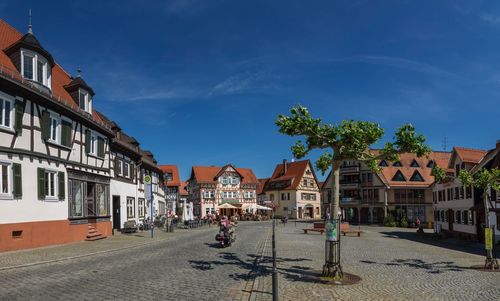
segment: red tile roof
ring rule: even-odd
[[[454,147],[453,149],[463,162],[476,164],[486,155],[487,151],[483,150],[467,148],[459,147]]]
[[[261,178],[263,179],[258,179],[259,185],[258,183],[257,192],[256,190],[257,195],[264,193],[265,191],[264,189],[266,185],[270,178]]]
[[[21,75],[14,65],[13,63],[3,50],[4,50],[22,38],[22,34],[15,29],[3,20],[0,18],[0,72],[20,82],[27,84],[27,82],[23,80]],[[81,111],[81,110],[76,102],[65,89],[64,86],[68,84],[72,81],[72,78],[57,62],[52,69],[52,95],[45,94],[46,96],[67,106],[77,112]],[[92,114],[92,120],[102,125],[106,126],[95,110]]]
[[[198,183],[217,183],[216,177],[226,166],[222,167],[212,166],[192,166],[192,177],[194,177]],[[258,180],[252,170],[248,168],[239,168],[233,167],[242,177],[242,184],[258,184]]]
[[[301,160],[303,161],[289,162],[286,163],[287,169],[286,173],[284,173],[284,164],[278,164],[275,169],[268,183],[279,182],[287,182],[287,186],[280,186],[279,190],[296,189],[307,168],[310,164],[310,160]],[[311,172],[312,170],[315,180],[316,178],[313,168],[311,166]],[[269,184],[266,190],[270,189]]]
[[[172,175],[172,180],[170,181],[166,181],[166,176],[165,179],[165,185],[170,187],[174,186],[178,186],[177,187],[181,185],[180,176],[179,178],[179,173],[177,165],[159,165],[158,167],[162,170],[164,174],[169,173],[173,174]]]
[[[189,194],[187,190],[186,191],[187,183],[188,182],[181,181],[180,184],[179,190],[179,194],[182,196],[188,196]]]
[[[430,161],[434,161],[436,165],[442,168],[447,168],[449,159],[451,158],[451,153],[447,152],[432,152],[425,156],[418,158],[415,154],[407,153],[400,154],[400,161],[403,166],[393,166],[393,162],[388,162],[389,166],[385,167],[381,167],[382,171],[378,175],[384,183],[391,187],[428,187],[434,183],[434,177],[431,175],[432,171],[432,167],[427,167],[429,162]],[[416,171],[421,175],[424,181],[409,181]],[[399,170],[401,172],[405,179],[404,181],[398,181],[392,180]],[[419,167],[411,167],[412,161],[416,161]]]

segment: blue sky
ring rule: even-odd
[[[291,156],[290,147],[296,139],[280,135],[274,123],[277,115],[300,103],[309,107],[312,113],[333,124],[345,118],[379,122],[386,130],[385,140],[389,140],[398,126],[409,121],[427,137],[429,145],[437,150],[443,150],[443,137],[447,138],[448,151],[453,145],[489,149],[500,136],[500,3],[495,1],[234,1],[174,0],[170,1],[53,1],[0,1],[0,17],[24,33],[27,28],[27,10],[32,7],[34,34],[68,72],[74,74],[79,66],[83,71],[83,76],[96,93],[94,100],[95,107],[120,124],[124,130],[138,139],[144,149],[151,149],[160,163],[179,165],[183,179],[187,179],[192,165],[223,165],[228,163],[252,168],[258,177],[270,176],[276,163]],[[315,159],[321,153],[313,152],[310,158]]]

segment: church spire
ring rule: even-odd
[[[29,19],[28,32],[29,34],[33,34],[32,25],[32,18],[31,7],[29,10]]]

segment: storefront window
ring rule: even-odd
[[[74,180],[70,181],[70,188],[71,190],[69,203],[70,201],[70,217],[83,217],[83,188],[82,190],[83,183],[80,181],[79,181]]]
[[[102,184],[97,184],[96,187],[96,194],[97,207],[99,210],[98,214],[100,215],[98,216],[107,216],[108,214],[106,198],[106,186]]]

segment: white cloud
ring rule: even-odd
[[[270,86],[269,81],[274,78],[276,78],[274,75],[267,71],[259,71],[257,72],[245,72],[230,76],[221,82],[215,85],[208,94],[208,97],[216,95],[224,95],[237,94],[249,91],[250,90],[260,91],[264,88],[269,88]]]
[[[500,23],[500,16],[495,16],[488,14],[483,14],[480,16],[482,20],[486,22],[491,24],[492,25],[496,25]]]

